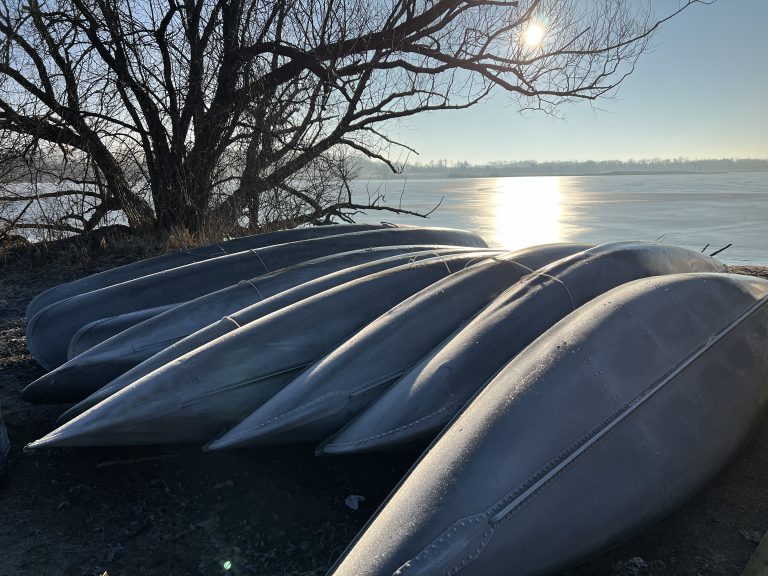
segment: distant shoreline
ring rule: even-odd
[[[361,174],[356,180],[397,180],[458,179],[503,178],[558,177],[570,177],[587,176],[591,177],[608,176],[665,176],[688,175],[711,175],[734,174],[768,173],[768,170],[734,171],[723,170],[719,171],[671,170],[667,171],[659,170],[650,171],[634,170],[624,171],[588,172],[538,173],[505,174],[501,173],[472,173],[462,174],[453,172],[443,173],[436,172],[432,173],[427,172],[415,174]]]
[[[562,176],[566,177],[583,176],[625,176],[648,175],[707,175],[737,173],[746,173],[744,172],[714,171],[675,170],[665,171],[660,170],[654,171],[628,170],[622,171],[616,171],[596,172],[537,174],[524,174],[488,176],[474,175],[448,174],[445,178],[472,178],[495,177],[557,177]],[[768,170],[764,171],[754,171],[757,172],[768,172]]]
[[[550,161],[521,160],[475,164],[465,161],[453,161],[443,160],[426,163],[412,162],[398,166],[400,173],[395,175],[381,163],[370,160],[358,159],[359,178],[377,179],[392,178],[398,179],[407,178],[419,179],[430,178],[489,178],[512,177],[561,176],[634,176],[655,175],[659,176],[700,174],[704,175],[758,173],[768,173],[768,159],[677,159],[673,160],[653,159],[628,160]]]

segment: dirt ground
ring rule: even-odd
[[[26,249],[0,251],[0,403],[12,445],[8,471],[0,481],[0,576],[33,575],[45,576],[196,575],[322,575],[415,459],[414,453],[369,457],[316,459],[310,446],[211,453],[185,447],[60,449],[23,453],[22,446],[48,432],[63,406],[32,406],[19,398],[22,387],[44,373],[26,351],[24,309],[29,300],[44,288],[152,254],[139,247],[115,249],[104,245],[87,250],[74,247],[48,252]],[[677,576],[739,575],[768,525],[768,416],[744,450],[710,486],[676,513],[632,540],[572,570],[567,575]],[[344,504],[349,495],[365,496],[357,511]],[[768,268],[740,269],[768,277]]]

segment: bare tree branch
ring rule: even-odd
[[[117,216],[133,227],[198,229],[211,220],[227,221],[232,234],[333,218],[348,220],[367,208],[410,213],[383,205],[380,197],[361,204],[351,196],[355,154],[379,161],[397,173],[399,157],[416,151],[392,137],[392,127],[405,118],[428,111],[470,108],[496,90],[505,91],[521,110],[535,109],[554,114],[563,102],[610,97],[629,74],[662,24],[695,4],[707,4],[710,0],[683,0],[658,19],[629,0],[399,0],[387,3],[358,0],[134,0],[0,0],[0,160],[10,166],[0,202],[17,206],[4,212],[17,229],[32,228],[39,217],[40,229],[68,233],[92,229]],[[543,26],[543,39],[529,42],[525,33],[533,25]]]

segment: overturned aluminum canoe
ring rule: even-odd
[[[37,295],[27,306],[26,316],[29,320],[38,312],[47,306],[70,297],[158,272],[224,255],[267,246],[353,232],[395,227],[390,224],[371,225],[365,224],[344,225],[340,225],[309,227],[248,236],[205,246],[158,256],[118,267],[53,287]]]
[[[137,365],[119,376],[62,414],[57,421],[59,425],[72,419],[127,386],[169,363],[222,336],[272,313],[323,291],[361,277],[362,272],[388,269],[391,264],[402,265],[404,259],[399,256],[390,258],[333,273],[302,284],[223,317],[186,337]],[[416,261],[441,255],[442,250],[409,253],[408,261]],[[82,365],[81,369],[89,370],[89,365]],[[452,248],[447,253],[464,249]],[[493,255],[493,251],[489,251],[489,256]],[[69,382],[76,382],[70,377]]]
[[[582,244],[548,244],[500,255],[436,282],[394,307],[305,371],[221,438],[208,445],[210,449],[321,440],[335,432],[382,393],[393,381],[407,371],[462,324],[510,286],[537,268],[590,247]]]
[[[476,248],[450,247],[431,245],[399,245],[364,249],[330,255],[304,262],[247,280],[242,280],[236,284],[204,295],[185,303],[169,305],[120,315],[95,321],[81,328],[70,341],[67,356],[70,360],[112,337],[147,320],[154,319],[121,336],[119,342],[129,342],[132,347],[131,356],[136,358],[135,365],[188,335],[226,315],[283,291],[325,275],[347,268],[397,255],[427,250],[439,251],[442,255]],[[177,307],[174,312],[154,318],[160,314]],[[118,346],[117,340],[110,343],[113,349]],[[123,352],[116,352],[116,356],[124,356]]]
[[[398,448],[408,444],[432,438],[473,395],[510,359],[563,317],[595,297],[621,284],[644,277],[687,272],[705,272],[723,269],[716,259],[683,248],[654,243],[624,242],[601,245],[545,267],[507,291],[484,310],[456,335],[424,358],[422,362],[389,389],[374,403],[321,448],[325,455]]]
[[[768,402],[768,281],[737,275],[691,274],[639,280],[612,290],[565,318],[504,367],[419,460],[330,573],[334,576],[421,576],[452,573],[461,576],[542,575],[556,573],[659,520],[702,488],[739,448]]]
[[[91,405],[125,385],[208,342],[272,312],[333,287],[355,279],[413,261],[472,250],[460,247],[437,247],[402,246],[367,249],[321,258],[252,279],[200,297],[123,332],[72,359],[28,385],[23,392],[25,400],[43,403],[78,402],[99,390],[99,394],[85,402]],[[69,412],[81,412],[84,407],[79,405]]]
[[[227,255],[171,269],[71,297],[46,307],[30,319],[27,328],[27,344],[35,359],[45,368],[49,370],[64,363],[69,342],[76,332],[85,325],[96,320],[138,310],[189,300],[236,283],[242,280],[322,256],[363,248],[403,244],[441,244],[474,247],[487,247],[479,236],[465,231],[436,228],[391,229],[356,232],[277,245]]]
[[[115,335],[180,305],[185,303],[181,302],[131,312],[97,320],[86,325],[76,332],[70,341],[67,351],[67,361],[101,343]]]
[[[241,419],[270,397],[301,370],[329,351],[373,319],[422,288],[487,257],[487,251],[440,257],[407,264],[364,277],[320,293],[247,324],[169,363],[126,387],[36,442],[32,446],[62,446],[156,444],[208,441]]]

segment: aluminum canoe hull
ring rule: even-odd
[[[67,351],[67,357],[68,361],[114,336],[134,326],[185,303],[181,302],[131,312],[97,320],[86,325],[76,332],[70,341]]]
[[[420,576],[444,574],[463,576],[541,576],[556,573],[653,524],[695,494],[722,469],[744,441],[768,403],[768,281],[728,274],[687,274],[639,280],[614,289],[570,314],[505,366],[428,449],[330,572],[331,576]]]
[[[26,316],[29,320],[38,312],[47,306],[70,297],[158,272],[224,255],[272,245],[353,232],[393,227],[391,224],[359,224],[347,225],[339,225],[308,227],[253,235],[155,257],[121,266],[53,287],[37,295],[27,306]]]
[[[300,371],[381,314],[424,287],[487,257],[486,252],[444,256],[407,264],[364,277],[320,293],[247,324],[169,363],[126,387],[36,442],[32,446],[163,444],[181,442],[206,442],[236,423],[271,396]]]
[[[447,277],[427,287],[388,311],[305,371],[225,435],[208,446],[212,449],[297,442],[320,441],[335,432],[382,393],[396,379],[411,368],[425,355],[471,317],[511,285],[541,266],[591,247],[583,244],[548,244],[503,254]]]
[[[546,266],[508,290],[481,312],[453,337],[425,356],[421,363],[397,382],[372,405],[320,448],[325,455],[397,449],[405,445],[429,441],[504,364],[557,322],[582,305],[603,293],[624,283],[645,277],[688,272],[708,272],[722,269],[722,264],[715,259],[680,247],[641,242],[622,242],[601,245]]]
[[[321,258],[252,279],[197,298],[131,328],[74,358],[27,386],[23,393],[25,399],[43,403],[79,402],[92,395],[85,404],[76,406],[70,413],[80,413],[86,404],[93,405],[97,398],[102,399],[117,389],[215,338],[290,304],[351,280],[412,261],[469,250],[461,247],[423,247],[409,245],[360,250]]]
[[[235,253],[159,272],[68,298],[42,309],[30,319],[27,328],[27,345],[35,358],[47,371],[64,363],[69,342],[77,331],[88,323],[103,318],[192,299],[247,279],[318,257],[362,248],[402,244],[441,244],[485,248],[485,242],[476,234],[457,230],[434,228],[395,228],[358,232],[299,241]]]

